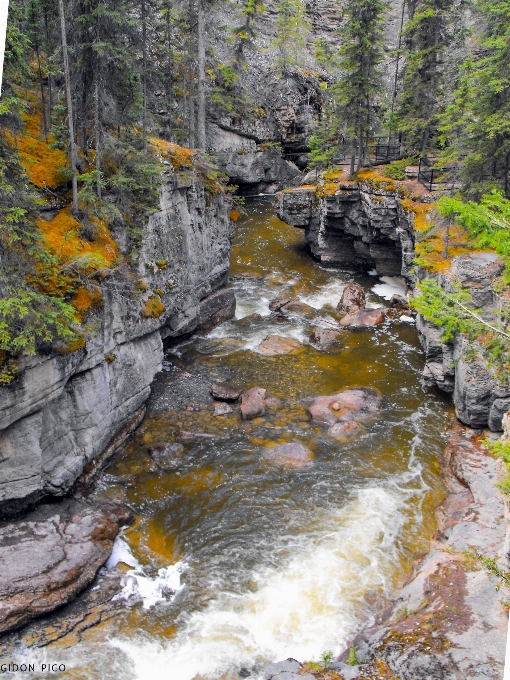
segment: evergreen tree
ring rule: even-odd
[[[410,17],[403,31],[405,63],[402,90],[397,103],[397,123],[400,130],[405,133],[406,144],[410,148],[425,152],[433,140],[437,140],[437,132],[443,97],[443,92],[445,77],[445,50],[452,43],[450,31],[456,0],[418,0],[410,4]]]
[[[452,144],[449,158],[459,161],[465,189],[477,198],[490,188],[502,188],[506,197],[510,197],[509,173],[510,169],[510,78],[508,67],[510,60],[510,0],[478,0],[476,7],[482,30],[476,41],[476,47],[463,64],[461,81],[445,114],[442,130],[445,137]]]
[[[299,66],[303,56],[306,45],[306,40],[305,35],[310,29],[310,25],[305,13],[305,10],[300,0],[279,0],[277,6],[276,31],[272,43],[275,48],[278,55],[275,64],[277,72],[284,76],[288,74],[291,67],[295,67]]]
[[[341,143],[351,154],[351,175],[355,168],[355,155],[358,159],[356,170],[360,170],[367,155],[369,142],[378,124],[374,106],[376,98],[382,91],[382,78],[379,66],[384,57],[383,44],[383,32],[385,16],[388,6],[384,0],[361,0],[348,4],[340,32],[341,43],[338,64],[342,74],[332,88],[332,100],[324,120],[313,141],[313,159],[317,163],[327,162],[337,145]]]

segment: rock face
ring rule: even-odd
[[[497,560],[500,568],[508,570],[508,547],[503,550],[506,528],[504,499],[493,486],[503,473],[501,461],[494,459],[471,437],[469,431],[454,436],[448,445],[443,462],[443,470],[449,494],[438,510],[439,540],[416,569],[412,578],[402,590],[383,624],[369,629],[353,641],[358,659],[362,661],[360,678],[373,678],[374,661],[384,662],[397,677],[452,680],[502,679],[506,644],[507,616],[503,614],[497,578],[482,568],[475,553]],[[463,551],[472,552],[470,560]]]
[[[313,460],[313,452],[307,447],[300,443],[294,442],[295,443],[282,444],[267,450],[264,455],[265,459],[275,465],[290,469],[302,469],[310,466]]]
[[[275,204],[277,214],[286,223],[305,229],[305,235],[313,254],[324,264],[354,271],[376,269],[379,275],[406,276],[413,263],[414,255],[414,235],[412,225],[408,221],[397,197],[391,192],[376,188],[367,183],[340,182],[336,191],[324,195],[317,201],[313,188],[302,188],[277,194]]]
[[[136,271],[148,290],[136,298],[130,291],[125,295],[122,288],[125,282],[106,279],[102,286],[103,304],[86,320],[94,329],[85,348],[66,355],[55,354],[25,358],[19,381],[0,390],[0,515],[15,514],[48,495],[60,496],[67,493],[87,466],[94,464],[102,452],[120,445],[141,420],[153,377],[160,369],[163,355],[162,338],[176,337],[202,329],[207,330],[233,315],[235,303],[232,291],[220,290],[227,280],[234,225],[229,218],[230,203],[223,195],[207,196],[201,184],[185,181],[178,176],[170,176],[161,190],[160,210],[151,216],[145,228],[141,242],[129,256],[137,262]],[[154,298],[159,301],[156,314],[147,311]],[[122,251],[125,247],[123,234],[114,234]],[[122,437],[114,439],[117,432],[123,432]]]
[[[243,393],[241,399],[241,415],[244,420],[252,419],[264,415],[266,411],[265,399],[266,395],[266,390],[259,387],[255,387]]]
[[[349,270],[369,270],[375,268],[379,275],[404,276],[410,286],[432,275],[419,267],[413,269],[415,235],[412,215],[404,209],[395,191],[376,186],[367,181],[354,182],[339,182],[335,191],[316,194],[316,187],[302,187],[277,194],[275,204],[278,216],[287,223],[303,229],[313,255],[326,264]],[[489,426],[492,431],[502,431],[502,415],[510,408],[510,384],[502,384],[481,355],[469,356],[467,342],[460,336],[455,342],[443,342],[441,329],[417,316],[417,327],[426,355],[426,362],[423,375],[426,382],[452,394],[458,417],[464,423],[473,427]],[[501,321],[494,312],[503,302],[494,288],[495,279],[501,272],[505,264],[492,253],[477,252],[454,257],[449,273],[435,275],[437,282],[448,292],[454,291],[452,285],[455,281],[470,292],[476,305],[482,308],[482,316],[488,323]],[[399,318],[406,309],[404,299],[392,298],[388,318]],[[343,318],[342,325],[355,327],[363,325],[363,311]],[[383,320],[377,311],[379,324]]]
[[[314,422],[324,423],[333,426],[338,422],[363,421],[371,418],[380,410],[382,403],[382,399],[376,390],[369,388],[358,388],[345,390],[333,395],[317,397],[313,400],[307,408],[308,413]]]
[[[0,633],[15,629],[69,602],[94,579],[99,569],[109,558],[119,526],[132,520],[130,512],[123,508],[93,509],[88,505],[74,501],[66,501],[56,505],[42,506],[23,520],[0,527]]]
[[[303,665],[291,657],[287,659],[273,664],[266,669],[264,676],[266,680],[310,680],[315,679],[315,676],[311,674],[306,674],[300,673]]]

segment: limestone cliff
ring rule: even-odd
[[[210,328],[233,315],[236,301],[232,293],[221,289],[227,277],[234,225],[229,216],[230,200],[222,193],[206,193],[202,182],[168,170],[161,190],[159,211],[151,215],[133,257],[135,271],[106,277],[101,284],[102,304],[87,317],[88,336],[85,348],[66,354],[51,353],[22,359],[20,378],[11,385],[0,389],[0,513],[15,513],[46,496],[61,496],[68,492],[85,469],[90,469],[102,454],[109,453],[122,443],[142,417],[154,375],[160,370],[163,353],[162,339]],[[116,239],[122,251],[122,234],[117,234]],[[138,282],[138,290],[133,290],[133,280]]]
[[[379,275],[404,276],[411,290],[419,280],[433,276],[447,292],[452,292],[454,282],[469,290],[486,320],[494,320],[494,310],[500,301],[495,285],[504,265],[493,253],[465,253],[454,256],[446,272],[432,273],[414,263],[418,233],[416,228],[418,220],[423,220],[423,208],[430,209],[431,198],[423,195],[414,203],[389,182],[376,182],[362,179],[356,182],[346,181],[323,183],[317,187],[309,185],[278,193],[275,199],[277,215],[284,221],[304,230],[313,255],[326,265],[349,270],[376,270]],[[442,330],[418,316],[417,326],[426,355],[424,378],[426,382],[452,394],[458,417],[462,422],[473,427],[489,427],[494,431],[502,431],[502,417],[510,407],[510,385],[501,383],[480,353],[467,352],[466,339],[460,335],[454,342],[442,342]]]

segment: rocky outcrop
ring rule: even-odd
[[[439,531],[434,547],[417,566],[412,577],[404,587],[381,623],[365,631],[353,641],[357,657],[361,662],[359,678],[372,678],[378,663],[383,663],[400,679],[434,678],[439,680],[502,679],[503,675],[508,618],[500,601],[507,596],[500,588],[502,582],[497,576],[497,569],[508,570],[509,556],[503,547],[506,532],[505,505],[502,495],[493,486],[502,476],[502,463],[488,454],[469,431],[462,431],[451,438],[443,460],[443,473],[449,494],[437,511]]]
[[[51,354],[25,358],[21,366],[20,378],[10,386],[0,388],[0,514],[15,514],[48,495],[61,496],[69,491],[86,468],[94,464],[106,449],[112,454],[140,421],[154,375],[160,370],[163,353],[163,340],[210,328],[234,315],[235,299],[231,291],[220,290],[227,280],[234,225],[229,218],[230,203],[223,194],[206,194],[202,183],[170,174],[161,190],[160,210],[151,216],[137,245],[129,253],[138,281],[130,273],[118,272],[107,277],[101,284],[102,305],[86,319],[90,331],[85,348],[66,354]],[[128,249],[122,234],[114,234],[121,250]],[[115,439],[120,430],[124,436]]]
[[[0,527],[0,633],[19,628],[33,620],[70,602],[81,591],[93,581],[99,569],[110,557],[119,526],[130,522],[133,518],[129,511],[122,507],[96,508],[74,501],[65,501],[57,505],[42,506],[23,520]]]
[[[277,214],[284,222],[305,230],[305,236],[314,256],[324,264],[354,271],[376,269],[379,275],[407,276],[414,260],[414,235],[412,225],[405,215],[397,196],[390,191],[374,188],[367,183],[341,182],[319,193],[314,186],[278,193],[275,200]]]
[[[471,253],[454,257],[448,272],[433,275],[414,264],[414,248],[416,235],[413,226],[414,219],[412,213],[404,208],[405,203],[394,189],[390,189],[386,183],[341,181],[317,187],[307,186],[278,193],[275,198],[276,212],[282,220],[303,230],[312,252],[323,264],[349,270],[376,270],[379,275],[404,276],[412,289],[419,280],[433,276],[446,292],[454,292],[454,284],[459,284],[471,293],[475,305],[480,308],[483,319],[489,323],[501,321],[494,310],[500,307],[502,301],[495,289],[495,284],[505,265],[492,253]],[[443,342],[443,330],[418,316],[417,327],[426,357],[424,378],[427,383],[452,394],[458,417],[465,424],[474,427],[489,426],[492,431],[501,431],[503,414],[510,408],[510,384],[503,384],[479,353],[473,354],[465,338],[461,336],[454,342]],[[352,314],[342,320],[342,324],[354,326],[363,324]],[[381,313],[374,323],[383,322]]]

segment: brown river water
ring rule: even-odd
[[[391,322],[370,330],[346,331],[339,347],[319,351],[308,339],[315,326],[334,322],[331,313],[348,281],[359,283],[366,292],[369,306],[380,306],[389,290],[375,275],[351,275],[321,267],[310,255],[301,232],[275,218],[270,199],[260,197],[247,201],[246,214],[240,218],[231,261],[231,275],[249,272],[264,278],[232,280],[238,303],[236,318],[203,337],[196,337],[168,349],[157,389],[167,400],[168,408],[150,407],[140,431],[104,473],[94,494],[99,498],[125,500],[137,511],[137,522],[117,540],[112,562],[127,563],[124,596],[139,594],[143,599],[121,623],[115,619],[84,633],[71,647],[64,642],[28,655],[40,659],[56,659],[73,669],[58,677],[139,680],[235,680],[242,668],[257,680],[269,663],[292,656],[300,660],[317,660],[324,651],[339,652],[358,629],[367,625],[410,573],[413,558],[427,550],[435,525],[433,510],[444,495],[438,464],[453,411],[446,397],[422,385],[423,357],[414,323]],[[199,403],[195,410],[172,409],[171,387],[182,371],[232,378],[243,387],[262,386],[282,403],[263,417],[246,424],[237,413],[218,417]],[[382,393],[383,409],[362,435],[348,441],[338,441],[306,417],[306,406],[314,396],[331,394],[352,386],[374,387]],[[172,441],[181,428],[217,436],[185,444],[186,456],[178,471],[155,470],[146,448],[159,441]],[[300,441],[313,450],[314,462],[301,470],[271,465],[264,453],[276,443]],[[300,316],[276,324],[268,320],[268,301],[285,294],[318,309],[317,318]],[[291,337],[305,343],[298,354],[270,357],[252,351],[270,333]],[[245,320],[254,313],[264,317]]]

